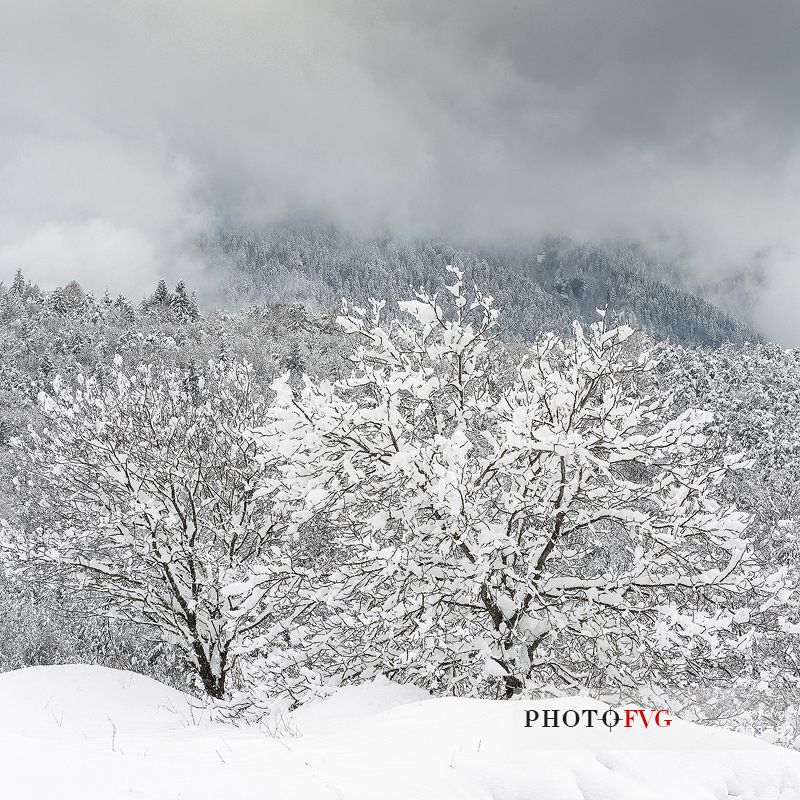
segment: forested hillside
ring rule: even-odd
[[[81,544],[68,538],[83,529],[99,537],[84,554],[84,565],[97,564],[92,554],[105,548],[104,530],[116,531],[104,517],[107,503],[119,503],[125,514],[146,512],[157,496],[152,488],[144,501],[126,483],[114,484],[120,474],[114,464],[136,465],[159,492],[176,479],[186,488],[195,469],[221,469],[222,484],[231,479],[247,500],[241,508],[216,494],[200,511],[213,517],[215,508],[225,506],[236,520],[233,524],[210,518],[202,522],[204,531],[215,531],[209,551],[176,550],[173,558],[209,558],[203,569],[217,563],[220,541],[231,559],[242,529],[245,543],[274,530],[263,504],[256,518],[249,498],[255,481],[263,498],[279,490],[283,499],[280,514],[292,512],[301,521],[298,538],[272,539],[272,549],[285,542],[305,549],[291,580],[300,582],[277,593],[284,601],[303,589],[302,580],[328,565],[328,559],[357,554],[365,542],[344,540],[351,529],[358,538],[367,525],[389,525],[395,507],[414,510],[423,517],[428,508],[422,495],[408,492],[404,470],[445,457],[455,471],[442,473],[443,487],[457,487],[457,480],[473,480],[459,471],[475,459],[489,457],[480,448],[472,449],[464,436],[491,442],[505,460],[509,448],[523,448],[513,462],[520,471],[509,487],[541,486],[542,477],[530,471],[525,441],[513,428],[529,413],[541,451],[536,460],[556,457],[549,437],[566,435],[560,424],[573,425],[572,414],[544,422],[536,416],[556,399],[560,404],[578,402],[585,417],[575,434],[588,437],[599,458],[607,459],[607,448],[617,448],[608,468],[595,473],[604,494],[586,494],[587,509],[576,506],[576,522],[592,508],[596,537],[586,537],[576,528],[571,546],[546,550],[552,569],[562,570],[566,578],[534,577],[562,608],[546,627],[547,607],[525,618],[519,632],[552,654],[533,662],[522,656],[492,657],[501,673],[479,673],[488,651],[474,652],[472,634],[451,645],[465,648],[440,661],[439,638],[425,638],[426,656],[405,665],[404,670],[423,669],[406,677],[439,692],[444,676],[437,664],[448,663],[454,691],[465,691],[466,680],[480,696],[492,681],[504,680],[506,691],[516,691],[526,670],[536,669],[555,687],[583,686],[597,693],[612,687],[623,696],[643,698],[641,687],[671,698],[672,706],[682,714],[751,731],[768,731],[773,740],[796,744],[798,656],[793,641],[799,628],[797,534],[800,511],[793,488],[800,482],[800,445],[797,438],[800,376],[799,353],[763,343],[688,347],[669,342],[655,343],[646,336],[623,330],[606,337],[602,332],[559,334],[504,343],[493,331],[507,331],[488,298],[480,295],[471,300],[443,289],[447,274],[421,271],[409,274],[409,282],[427,282],[440,291],[442,302],[450,302],[440,335],[459,362],[459,340],[476,350],[463,371],[468,386],[458,402],[472,402],[475,408],[433,413],[426,404],[435,375],[448,375],[439,349],[431,349],[421,370],[406,361],[391,364],[393,350],[385,350],[389,335],[418,355],[432,341],[431,318],[423,302],[404,306],[417,321],[408,327],[375,333],[351,305],[344,329],[328,314],[294,305],[256,305],[227,312],[205,312],[198,307],[191,290],[180,283],[173,291],[163,281],[139,303],[106,295],[100,299],[73,282],[53,292],[44,292],[18,274],[11,287],[0,287],[0,452],[2,524],[6,546],[13,549],[12,565],[3,579],[0,615],[0,671],[32,664],[87,662],[131,668],[185,688],[196,688],[197,658],[178,644],[184,628],[171,629],[167,636],[160,627],[134,609],[157,601],[152,577],[164,564],[160,550],[147,568],[153,570],[138,596],[129,584],[123,613],[108,619],[83,613],[88,603],[108,597],[97,583],[91,596],[69,590],[60,582],[66,556],[73,557]],[[249,632],[237,645],[244,661],[249,648],[270,658],[256,660],[259,672],[231,672],[233,688],[253,690],[259,697],[304,691],[303,680],[325,680],[341,668],[335,658],[317,648],[332,633],[323,631],[311,642],[289,637],[303,652],[284,651],[284,641],[266,643]],[[407,392],[405,404],[397,406],[409,419],[409,446],[429,448],[424,452],[386,461],[386,468],[400,470],[383,486],[368,488],[380,476],[371,463],[357,464],[355,455],[335,449],[354,444],[379,452],[378,443],[370,443],[376,412],[363,389],[365,376],[376,384],[368,391],[378,397]],[[253,594],[242,606],[252,617],[234,613],[225,624],[260,625],[259,608],[266,602],[271,614],[294,614],[298,608],[277,610],[270,581],[286,581],[280,564],[271,563],[262,550],[271,540],[257,538],[258,546],[227,572],[206,572],[213,593],[239,591]],[[305,508],[309,480],[319,487],[336,485],[341,462],[353,487],[368,486],[367,494],[354,496],[360,505],[348,507],[347,514],[361,513],[358,524],[339,531],[340,551],[330,552],[330,531],[349,524],[348,518],[320,512],[309,530]],[[692,526],[699,510],[707,521],[681,541],[695,549],[682,555],[696,562],[691,575],[672,585],[672,533],[661,546],[654,543],[637,515],[655,508],[673,516],[657,525]],[[315,416],[330,431],[345,431],[357,423],[363,428],[357,439],[323,443],[314,436],[302,436],[290,447],[295,468],[307,471],[281,489],[270,483],[279,472],[270,459]],[[596,290],[607,271],[584,250],[582,294],[577,288],[568,302],[539,288],[545,309],[557,310],[564,321],[572,310],[587,316],[594,303],[586,300],[587,285]],[[504,530],[518,518],[502,519],[507,499],[494,497],[494,483],[479,491],[473,483],[464,497],[484,498],[487,505],[470,509],[448,505],[448,514],[474,514],[465,531],[484,524],[490,509],[500,514],[491,530]],[[399,653],[371,649],[377,640],[370,632],[353,653],[357,667],[348,680],[365,670],[385,669]],[[398,606],[392,596],[383,597],[384,608],[413,615],[397,622],[409,637],[427,631],[429,607]],[[531,519],[552,514],[549,502],[562,480],[556,458],[549,468],[552,482]],[[186,518],[174,510],[164,512],[161,549],[173,547],[170,537]],[[572,587],[566,595],[564,581],[574,581],[576,574],[591,572],[595,581],[611,581],[598,596],[593,588]],[[28,559],[54,557],[56,572],[20,573]],[[474,620],[465,618],[452,628],[448,614],[463,612],[443,609],[442,636],[453,630],[471,631]],[[494,614],[516,615],[513,594],[488,604]],[[489,617],[499,654],[513,647],[504,641],[502,618]],[[392,589],[379,572],[369,578],[369,597]],[[460,310],[471,308],[484,312],[483,327],[475,328],[469,319],[459,320]],[[693,485],[698,497],[668,488],[677,476]],[[380,628],[386,621],[381,611],[372,621],[389,648],[394,635]],[[632,447],[644,468],[640,474],[624,467]],[[73,499],[96,482],[97,492],[88,506]],[[619,581],[626,581],[638,604],[632,606],[618,591]],[[436,569],[409,576],[415,581],[451,575]],[[579,483],[597,465],[594,455],[574,477]],[[554,253],[544,254],[540,263],[559,276]],[[221,683],[205,680],[206,691],[216,698],[224,694]],[[251,438],[251,432],[269,424],[273,425],[270,439]],[[460,425],[466,431],[442,435],[434,432],[439,425]],[[360,291],[380,296],[381,286],[365,279]],[[496,589],[520,577],[513,571],[497,576]],[[427,585],[409,597],[437,596],[440,588]],[[238,461],[232,461],[241,440],[254,449]],[[373,369],[375,358],[389,359],[391,367],[385,374]],[[469,585],[460,578],[441,595],[445,598]],[[729,582],[723,565],[728,560],[736,568],[736,583]],[[373,348],[352,358],[359,337]],[[631,531],[642,537],[641,548],[626,544]],[[540,370],[513,366],[524,355]],[[637,571],[646,564],[657,565],[645,581]],[[379,550],[358,562],[380,565]],[[693,536],[701,536],[711,550],[696,550]],[[496,431],[485,439],[481,427],[488,419]],[[367,579],[338,571],[337,581]],[[311,659],[310,667],[295,671],[300,656]],[[487,275],[484,285],[491,294],[499,284]],[[750,516],[743,534],[737,509]],[[696,578],[709,586],[698,593],[691,588]],[[504,402],[520,407],[505,419]],[[565,650],[559,639],[574,635],[578,637]],[[474,463],[475,476],[485,475],[486,464]],[[447,396],[453,385],[443,378],[442,397]],[[457,557],[446,569],[462,569],[463,561]],[[335,624],[338,618],[322,615],[320,624]],[[351,584],[336,587],[340,597],[346,596]],[[286,405],[293,390],[301,405]],[[315,474],[327,458],[332,470]],[[629,570],[610,580],[607,570]],[[100,456],[113,458],[113,464],[94,463]],[[388,562],[379,568],[390,574],[396,568]],[[213,480],[202,491],[218,492]],[[149,544],[134,552],[137,559],[148,550]],[[442,257],[431,249],[429,264]],[[650,431],[646,440],[639,439],[639,429]],[[112,448],[103,444],[107,436],[114,436]],[[604,503],[613,510],[604,522]],[[502,448],[494,437],[502,436],[508,441]],[[63,458],[64,466],[54,470],[50,466]],[[518,500],[527,506],[532,500],[524,494]],[[706,472],[697,474],[700,455]],[[428,519],[432,536],[440,529]],[[715,529],[722,538],[705,539]],[[570,393],[581,391],[584,396],[570,400]],[[531,318],[536,320],[540,309],[531,308]],[[602,384],[596,378],[596,370],[603,369]],[[618,507],[627,496],[631,508]],[[432,552],[424,555],[434,561],[441,556]],[[220,621],[211,616],[208,631]],[[596,428],[599,418],[611,427]],[[47,440],[38,436],[50,425]],[[512,468],[512,461],[503,467],[505,476]],[[35,541],[40,550],[32,552],[28,549]],[[569,431],[567,445],[576,446]],[[428,539],[418,541],[422,553]],[[316,294],[316,305],[322,305],[322,295]],[[332,385],[345,394],[337,398]],[[342,267],[340,288],[347,276]],[[632,635],[638,649],[630,649]],[[480,391],[470,388],[480,380]],[[166,495],[168,504],[179,500]],[[708,308],[696,299],[697,308]],[[361,371],[350,378],[352,368]]]
[[[535,248],[458,248],[441,241],[408,242],[389,238],[366,240],[329,230],[284,228],[260,232],[227,230],[203,242],[203,252],[212,265],[212,283],[221,282],[223,302],[234,306],[256,302],[278,303],[299,302],[328,310],[337,308],[343,296],[363,303],[371,297],[393,300],[407,295],[409,287],[435,289],[446,264],[453,264],[464,270],[467,280],[492,288],[498,307],[503,311],[504,337],[530,339],[545,330],[567,331],[574,319],[592,321],[598,308],[608,307],[658,339],[667,339],[684,344],[720,344],[764,341],[760,333],[704,299],[658,279],[662,267],[637,246],[585,246],[565,240],[548,240]]]

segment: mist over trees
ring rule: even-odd
[[[538,247],[458,247],[443,241],[406,241],[389,238],[365,239],[319,228],[280,228],[263,231],[225,230],[203,241],[201,251],[211,265],[210,283],[221,283],[219,299],[235,306],[252,302],[283,303],[299,301],[331,312],[337,310],[343,297],[364,304],[372,297],[388,300],[387,313],[393,313],[393,303],[421,286],[432,292],[439,285],[445,265],[452,264],[465,272],[465,281],[491,288],[498,307],[503,309],[502,326],[504,338],[529,340],[546,331],[568,332],[574,319],[591,323],[598,307],[622,314],[627,323],[645,330],[657,339],[669,339],[679,344],[720,345],[724,343],[764,342],[762,334],[711,303],[680,287],[680,275],[665,283],[663,266],[636,245],[580,245],[565,239],[546,239]]]

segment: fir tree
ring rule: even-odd
[[[114,307],[119,311],[121,318],[128,322],[132,322],[135,318],[135,312],[130,304],[123,294],[119,294],[114,302]]]
[[[170,307],[179,321],[185,321],[191,318],[191,301],[188,295],[184,281],[180,281],[177,285],[175,291],[170,300]]]
[[[192,290],[189,300],[189,319],[194,321],[199,320],[200,314],[197,301],[196,292]]]
[[[294,339],[289,352],[283,361],[283,367],[295,375],[301,375],[305,372],[306,366],[300,349],[298,340]]]
[[[61,287],[56,287],[51,293],[49,299],[49,306],[51,310],[58,314],[66,314],[68,309],[63,290]]]
[[[26,287],[26,282],[22,273],[21,268],[18,268],[15,274],[11,289],[14,294],[21,296],[24,294]]]
[[[150,305],[168,308],[171,303],[171,295],[169,291],[165,280],[161,279],[158,283],[155,291],[150,300]]]

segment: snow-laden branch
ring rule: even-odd
[[[345,306],[339,323],[358,340],[351,374],[337,381],[306,380],[298,391],[283,377],[275,382],[276,403],[255,441],[272,468],[258,490],[276,498],[294,520],[330,531],[340,563],[320,577],[314,598],[327,609],[307,625],[305,679],[323,685],[330,675],[379,670],[454,691],[471,691],[494,680],[507,692],[569,674],[588,680],[600,670],[632,680],[646,672],[657,647],[650,638],[672,597],[685,609],[701,607],[709,590],[720,599],[738,597],[749,579],[748,518],[721,500],[717,490],[726,474],[747,465],[743,457],[724,453],[709,431],[713,417],[699,408],[671,414],[672,398],[651,386],[656,353],[628,327],[608,327],[604,319],[586,329],[576,323],[571,337],[549,335],[532,344],[522,362],[514,364],[496,339],[498,315],[490,297],[464,289],[462,273],[451,269],[454,280],[440,296],[421,291],[399,307],[406,317],[384,325],[378,303],[373,314]],[[720,631],[686,634],[686,627],[673,634],[719,654]],[[679,647],[657,654],[666,663],[681,657]]]

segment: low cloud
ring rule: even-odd
[[[557,232],[582,239],[635,238],[686,264],[690,274],[707,282],[754,267],[764,272],[764,288],[755,300],[756,323],[785,344],[800,344],[800,324],[786,297],[800,297],[800,234],[794,218],[800,194],[800,108],[792,101],[800,68],[800,6],[794,2],[727,0],[629,0],[534,2],[308,0],[302,3],[193,0],[29,0],[0,10],[0,163],[0,278],[8,279],[18,266],[45,286],[77,277],[91,287],[142,295],[160,274],[172,279],[201,270],[188,245],[201,232],[225,223],[261,225],[294,217],[317,217],[357,232],[444,236],[490,242]]]

